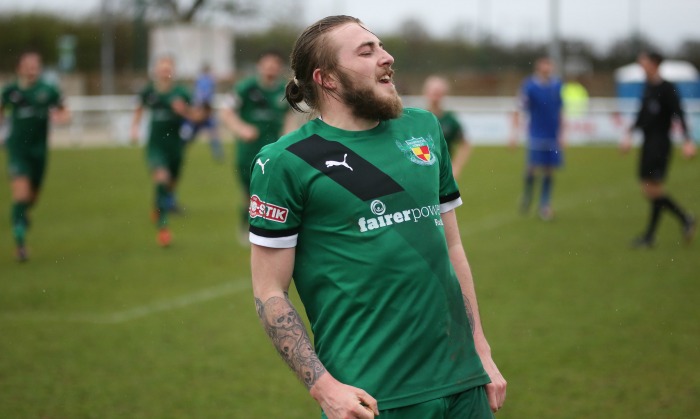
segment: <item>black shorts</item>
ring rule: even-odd
[[[659,139],[657,138],[645,138],[641,151],[639,169],[638,175],[641,180],[662,181],[665,179],[671,156],[671,144],[670,139],[666,138]]]

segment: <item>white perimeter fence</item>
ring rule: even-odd
[[[53,146],[76,147],[109,146],[127,145],[129,141],[131,121],[136,101],[135,96],[73,96],[67,98],[67,104],[73,115],[70,125],[54,127],[52,141]],[[469,139],[475,144],[506,144],[511,135],[512,114],[516,107],[516,100],[512,97],[447,97],[445,104],[445,108],[453,110],[466,128]],[[624,131],[629,125],[638,107],[638,101],[628,99],[590,98],[588,112],[584,115],[567,119],[567,143],[577,145],[604,144],[619,141]],[[684,102],[687,121],[696,139],[700,139],[700,100]],[[424,103],[420,96],[404,96],[404,106],[423,107]],[[144,118],[141,138],[145,137],[148,114]],[[215,106],[220,106],[224,101],[223,95],[217,97]],[[679,127],[674,127],[674,137],[680,138]],[[519,139],[524,139],[524,133],[519,133]]]

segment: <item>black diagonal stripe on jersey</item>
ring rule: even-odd
[[[341,143],[327,140],[317,135],[313,135],[288,147],[287,150],[296,155],[313,167],[320,171],[363,201],[374,199],[405,190],[400,185],[384,172]],[[333,165],[332,161],[340,164],[344,160],[352,169],[342,165]],[[331,162],[330,168],[326,162]]]

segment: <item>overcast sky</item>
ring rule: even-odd
[[[430,33],[437,36],[445,36],[458,30],[466,36],[474,37],[486,30],[506,41],[529,40],[541,41],[547,39],[550,33],[550,22],[549,6],[551,0],[316,0],[266,0],[272,2],[299,3],[304,9],[303,23],[307,24],[329,14],[348,14],[361,18],[374,32],[381,34],[397,29],[405,20],[413,18],[419,20]],[[664,48],[676,49],[684,39],[700,40],[700,0],[558,0],[560,12],[560,31],[563,37],[575,37],[589,41],[599,47],[607,47],[611,41],[628,35],[636,25],[647,36]],[[98,10],[100,0],[0,0],[0,10],[17,9],[23,10],[84,11]]]

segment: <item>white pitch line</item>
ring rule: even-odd
[[[111,313],[86,313],[64,314],[36,313],[4,313],[0,315],[2,319],[43,322],[69,322],[99,324],[118,324],[145,317],[157,313],[169,311],[220,298],[250,289],[251,285],[250,280],[236,280],[173,298],[155,301],[151,303]]]

